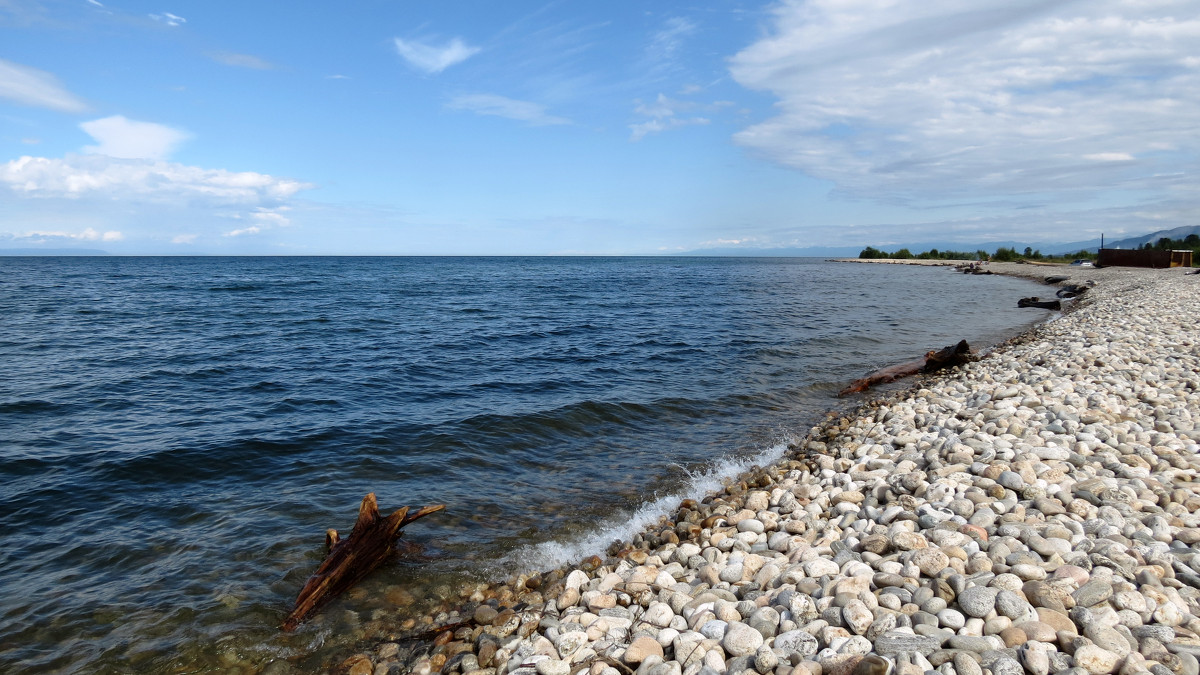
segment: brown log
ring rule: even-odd
[[[929,351],[923,358],[908,362],[887,367],[874,372],[863,378],[854,381],[839,393],[839,397],[864,391],[873,386],[890,382],[922,372],[927,373],[968,362],[975,358],[967,342],[963,340],[955,345],[948,346],[940,350]]]
[[[361,502],[358,518],[349,536],[340,540],[337,531],[331,529],[326,532],[326,541],[329,548],[328,555],[300,592],[293,609],[282,625],[283,630],[291,631],[329,600],[352,587],[393,555],[395,546],[404,526],[420,518],[444,509],[444,505],[425,506],[411,515],[407,506],[397,510],[386,518],[380,518],[375,493],[368,493]]]

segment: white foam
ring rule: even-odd
[[[674,513],[684,498],[698,499],[721,489],[725,481],[741,474],[755,466],[766,466],[782,458],[793,439],[787,438],[757,454],[742,458],[723,458],[714,462],[702,471],[688,472],[689,479],[681,489],[665,496],[660,496],[644,504],[631,514],[624,514],[598,524],[596,528],[581,536],[561,541],[549,541],[519,548],[497,562],[495,572],[505,574],[518,571],[549,570],[571,563],[575,563],[591,555],[602,555],[609,544],[615,540],[628,541],[664,516]]]

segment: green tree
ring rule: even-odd
[[[981,249],[976,251],[975,256],[980,261],[985,261],[989,260],[989,256],[987,252]]]
[[[915,257],[908,248],[902,248],[889,256],[894,259],[911,259]]]
[[[1009,262],[1017,260],[1019,256],[1015,248],[1007,247],[999,247],[991,258],[996,261]]]
[[[887,254],[880,250],[870,246],[866,246],[860,253],[858,257],[861,259],[877,259],[888,258]]]
[[[1184,246],[1191,248],[1200,247],[1200,236],[1194,233],[1188,235],[1183,239]]]

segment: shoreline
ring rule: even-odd
[[[345,660],[338,671],[547,675],[708,675],[751,671],[765,675],[818,675],[901,672],[915,675],[950,662],[951,672],[1028,672],[1039,675],[1077,666],[1094,673],[1165,666],[1171,672],[1190,672],[1200,651],[1200,571],[1197,472],[1200,355],[1186,321],[1200,310],[1196,285],[1179,270],[1061,267],[1073,283],[1094,280],[1098,285],[1059,318],[996,346],[980,361],[864,401],[848,415],[825,420],[774,464],[750,473],[700,502],[685,500],[674,520],[570,568],[516,577],[501,585],[479,585],[458,611],[430,617],[429,627],[454,624],[431,640],[388,642]],[[992,272],[1040,280],[1051,273],[1048,267],[991,262]],[[951,261],[855,261],[946,266]],[[1175,387],[1151,387],[1141,380],[1175,382]]]

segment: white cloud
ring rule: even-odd
[[[653,103],[635,102],[635,113],[652,119],[630,125],[631,133],[631,141],[639,141],[647,135],[692,125],[706,125],[710,123],[710,119],[698,116],[689,118],[677,117],[677,113],[701,110],[714,110],[724,106],[724,104],[706,104],[672,99],[660,93]]]
[[[171,243],[176,244],[193,244],[199,236],[195,234],[180,234],[175,236],[171,239]]]
[[[153,123],[130,120],[121,115],[117,115],[79,124],[80,128],[90,135],[99,144],[83,148],[85,152],[129,159],[165,159],[181,143],[191,137],[187,133],[167,126]]]
[[[121,231],[109,231],[101,232],[89,227],[77,232],[57,231],[41,231],[37,230],[20,233],[9,234],[7,238],[19,240],[33,240],[37,242],[41,242],[58,240],[95,241],[113,242],[125,239]]]
[[[1133,156],[1127,153],[1094,153],[1083,155],[1084,159],[1096,161],[1130,161],[1134,159]]]
[[[314,187],[302,182],[251,172],[233,172],[220,169],[206,169],[161,161],[121,159],[100,155],[69,155],[61,159],[42,158],[26,156],[0,165],[0,184],[21,197],[47,198],[162,199],[173,201],[183,198],[206,199],[215,203],[252,203],[285,199],[302,190]]]
[[[449,109],[470,111],[482,115],[491,115],[525,122],[534,126],[541,126],[571,124],[569,119],[548,114],[543,105],[490,94],[459,95],[446,104]]]
[[[286,205],[272,208],[264,207],[257,207],[250,216],[254,220],[260,225],[266,227],[282,227],[290,225],[290,220],[285,214],[292,209]]]
[[[233,230],[224,234],[227,237],[236,237],[261,233],[261,228],[257,226],[251,226],[246,228]]]
[[[274,65],[267,61],[259,57],[251,55],[222,51],[209,53],[209,57],[218,62],[229,66],[262,70],[269,70],[274,69]]]
[[[149,14],[150,18],[165,24],[171,27],[176,27],[188,21],[184,18],[168,12],[164,12],[161,14]]]
[[[411,40],[403,40],[399,38],[394,38],[396,50],[410,65],[429,74],[436,74],[451,66],[462,62],[479,52],[480,48],[469,46],[457,37],[453,39],[443,46],[436,46]]]
[[[1198,172],[1197,145],[1200,133],[1200,21],[1197,0],[1054,2],[1038,0],[951,0],[923,3],[888,0],[785,0],[775,7],[772,32],[731,59],[733,78],[748,88],[771,92],[779,99],[774,116],[735,135],[737,142],[777,162],[835,182],[842,191],[899,201],[1039,193],[1176,186],[1180,179],[1155,176]]]
[[[54,75],[41,70],[0,59],[0,98],[8,99],[24,105],[51,109],[70,113],[84,112],[88,108],[80,99],[63,88]]]
[[[693,125],[705,125],[710,123],[709,119],[700,117],[692,118],[677,118],[654,119],[644,122],[630,125],[631,133],[631,141],[640,141],[647,135]]]

